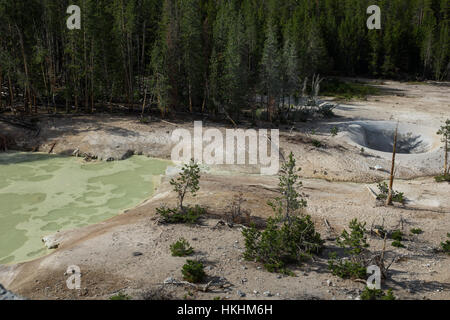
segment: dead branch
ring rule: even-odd
[[[393,154],[392,157],[391,170],[389,188],[388,197],[387,195],[386,205],[389,206],[393,205],[393,196],[394,192],[393,191],[393,186],[395,174],[395,169],[396,151],[397,147],[398,129],[399,125],[397,122],[397,125],[394,136]]]
[[[53,151],[57,143],[57,141],[53,143],[48,153],[49,154],[51,154]]]

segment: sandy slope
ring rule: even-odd
[[[450,184],[435,184],[432,178],[416,178],[436,173],[407,167],[398,167],[398,177],[414,180],[397,180],[395,187],[406,194],[410,201],[405,207],[377,207],[365,184],[388,178],[388,173],[368,169],[376,163],[388,168],[389,160],[365,156],[341,138],[327,139],[329,130],[336,121],[361,120],[399,120],[410,123],[435,127],[445,118],[450,116],[450,90],[448,86],[402,84],[394,82],[382,84],[383,96],[369,97],[368,101],[347,103],[338,109],[338,118],[329,123],[299,124],[296,129],[286,128],[281,132],[281,146],[284,152],[293,151],[302,170],[303,192],[307,195],[308,209],[323,237],[328,240],[323,255],[295,270],[297,277],[279,277],[258,268],[259,265],[242,261],[243,239],[239,228],[214,228],[235,194],[242,191],[247,201],[245,205],[255,218],[267,218],[271,213],[266,200],[276,196],[277,178],[241,174],[258,172],[257,168],[243,167],[227,168],[235,174],[219,175],[216,168],[204,176],[198,198],[187,201],[205,206],[212,215],[203,221],[203,225],[195,227],[158,225],[155,220],[155,208],[164,203],[175,205],[175,199],[166,180],[152,199],[141,206],[101,224],[61,234],[62,242],[60,248],[50,255],[34,261],[14,266],[0,266],[0,281],[6,288],[28,297],[39,299],[64,299],[73,298],[106,299],[120,289],[136,298],[170,297],[198,299],[211,299],[215,297],[238,299],[237,291],[245,292],[246,298],[295,299],[354,299],[365,285],[356,282],[339,280],[328,272],[326,259],[330,250],[336,248],[333,240],[354,217],[366,222],[369,229],[372,224],[384,224],[387,229],[404,228],[406,235],[413,227],[420,227],[425,233],[419,236],[408,236],[405,249],[396,249],[388,245],[388,258],[399,257],[392,268],[391,279],[383,285],[393,289],[398,297],[406,299],[450,299],[450,257],[434,252],[450,229]],[[173,125],[160,122],[144,126],[121,116],[95,121],[87,117],[69,120],[61,119],[50,119],[39,142],[43,152],[57,140],[56,152],[68,152],[77,148],[84,152],[103,152],[100,146],[107,144],[106,135],[112,132],[121,139],[112,138],[109,142],[120,141],[116,149],[127,149],[130,138],[144,154],[168,158],[170,150],[168,142]],[[181,237],[187,238],[196,250],[198,258],[206,262],[209,280],[219,284],[207,292],[196,292],[191,288],[173,285],[161,285],[169,277],[181,279],[180,269],[186,259],[170,257],[169,246]],[[67,290],[65,272],[68,265],[80,265],[82,272],[82,291]],[[321,149],[313,148],[304,132],[314,128],[327,147]],[[382,239],[370,238],[371,250],[381,250],[383,243]],[[326,229],[324,219],[328,220],[335,231]],[[191,128],[193,123],[180,123],[182,127]],[[272,297],[263,296],[266,291],[271,291]],[[327,286],[327,280],[331,280],[332,286]]]

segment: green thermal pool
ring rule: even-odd
[[[67,230],[101,222],[137,205],[150,196],[170,162],[139,156],[135,156],[124,161],[85,163],[80,158],[52,156],[44,154],[14,153],[0,153],[0,265],[26,261],[43,255],[48,252],[41,241],[41,237],[63,230]]]

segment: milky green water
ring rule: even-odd
[[[48,250],[44,247],[41,238],[61,230],[67,230],[101,222],[139,204],[153,193],[155,185],[170,163],[165,161],[136,156],[124,161],[114,162],[83,163],[79,158],[52,156],[42,154],[18,153],[0,153],[0,264],[23,262],[46,254]]]

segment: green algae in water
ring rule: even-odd
[[[83,163],[80,159],[39,154],[17,153],[0,153],[0,264],[23,262],[43,255],[48,251],[43,248],[41,240],[43,236],[57,232],[97,223],[113,217],[126,209],[134,207],[153,194],[155,178],[163,174],[170,162],[138,156],[119,162],[105,162]]]

